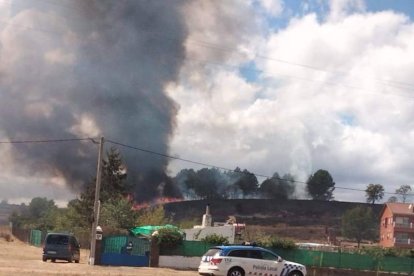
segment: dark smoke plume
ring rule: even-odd
[[[188,33],[181,12],[182,2],[175,0],[166,1],[122,0],[79,0],[63,1],[13,0],[4,23],[1,27],[0,48],[0,140],[45,139],[86,137],[103,135],[109,139],[168,154],[168,142],[173,130],[177,108],[174,103],[164,92],[167,84],[175,81],[185,56],[184,41]],[[52,176],[62,176],[75,192],[95,175],[97,147],[87,141],[82,143],[30,144],[13,146],[13,161],[33,175]],[[135,189],[135,200],[142,201],[159,196],[160,189],[169,184],[165,172],[168,160],[132,150],[124,150],[120,151],[127,164]]]

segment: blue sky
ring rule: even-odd
[[[321,21],[325,16],[329,9],[329,1],[325,0],[289,0],[287,1],[283,1],[284,8],[282,14],[276,18],[271,16],[268,17],[268,22],[271,29],[277,29],[285,27],[288,22],[293,17],[302,16],[309,13],[316,13]],[[387,11],[391,10],[398,13],[402,13],[410,17],[411,19],[414,18],[414,1],[408,0],[364,0],[365,12],[374,12]]]

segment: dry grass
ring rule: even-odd
[[[11,230],[9,226],[4,226],[0,225],[0,239],[4,239],[5,241],[9,242],[13,241],[13,236],[12,238]]]
[[[257,240],[261,237],[265,236],[269,236],[294,240],[296,242],[311,242],[326,243],[327,241],[325,233],[325,227],[321,226],[291,226],[284,224],[277,224],[272,226],[247,225],[246,234],[246,238],[249,240]]]
[[[39,276],[42,275],[97,275],[95,276],[114,275],[167,276],[179,275],[182,276],[194,276],[199,274],[193,271],[178,271],[171,269],[164,269],[141,267],[143,268],[131,267],[116,267],[94,266],[90,266],[87,262],[89,254],[88,250],[81,250],[81,259],[79,264],[74,263],[60,262],[58,261],[55,263],[41,261],[42,253],[42,248],[31,246],[17,240],[16,239],[12,242],[8,242],[0,238],[0,276],[21,275]]]

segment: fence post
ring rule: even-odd
[[[342,250],[340,250],[338,251],[339,255],[338,253],[339,257],[339,268],[342,268]]]
[[[324,253],[322,250],[321,253],[319,267],[322,267],[323,261]]]
[[[152,267],[158,267],[159,265],[159,253],[160,253],[159,249],[158,240],[157,236],[152,236],[150,240],[150,253],[149,266]]]

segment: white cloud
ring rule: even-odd
[[[279,16],[282,12],[284,8],[284,4],[283,1],[279,0],[260,0],[260,3],[264,8],[270,15],[275,17]]]
[[[363,0],[330,0],[329,2],[330,8],[329,19],[332,20],[340,20],[347,16],[350,12],[355,11],[361,11],[365,10],[365,4]]]
[[[409,183],[414,178],[409,165],[414,148],[410,139],[414,132],[412,121],[414,106],[414,98],[410,76],[414,73],[414,55],[412,39],[414,24],[403,15],[391,12],[363,13],[364,6],[362,1],[332,1],[330,15],[323,23],[313,14],[293,19],[286,28],[270,35],[265,43],[263,55],[292,63],[277,62],[273,59],[256,59],[256,65],[262,72],[262,78],[255,84],[248,83],[235,71],[222,66],[191,72],[183,70],[180,84],[169,93],[181,106],[178,118],[178,127],[172,143],[172,153],[179,153],[186,158],[231,168],[238,166],[258,173],[270,175],[274,172],[296,174],[303,182],[310,173],[320,168],[327,169],[333,176],[338,186],[364,189],[368,183],[381,183],[387,191],[392,193],[398,186]],[[338,188],[335,193],[337,199],[364,201],[364,192],[352,196]],[[169,168],[174,172],[190,165],[174,162]],[[240,39],[238,49],[246,42]],[[351,13],[356,9],[360,13]],[[305,65],[311,65],[314,70]]]

